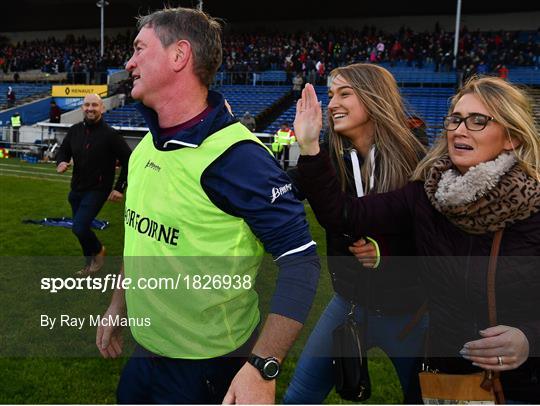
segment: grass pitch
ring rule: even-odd
[[[22,224],[22,220],[49,217],[72,216],[68,201],[70,172],[58,176],[52,164],[29,164],[12,158],[0,161],[0,333],[0,403],[25,404],[49,403],[58,404],[66,403],[87,404],[115,403],[115,388],[123,366],[133,344],[128,331],[124,333],[128,341],[124,357],[116,360],[101,359],[94,343],[95,330],[87,329],[61,336],[57,329],[54,334],[39,326],[38,314],[61,311],[73,314],[103,313],[110,300],[110,292],[102,293],[76,291],[53,294],[40,290],[39,279],[44,276],[69,277],[82,265],[81,252],[77,241],[69,229]],[[286,361],[277,385],[277,402],[281,400],[307,336],[332,295],[332,290],[324,260],[316,299],[305,328]],[[373,349],[370,353],[370,372],[373,389],[372,397],[367,403],[384,404],[402,402],[400,386],[392,366],[382,352]],[[110,226],[97,234],[106,247],[110,258],[107,271],[116,272],[123,245],[123,204],[107,202],[98,217],[110,221]],[[256,287],[260,294],[261,312],[266,313],[276,277],[276,268],[270,268],[259,274]],[[323,231],[317,223],[308,205],[306,209],[313,237],[317,241],[319,254],[324,255],[326,249]],[[346,403],[333,392],[324,403]]]

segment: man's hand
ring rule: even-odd
[[[275,388],[276,384],[275,380],[264,380],[258,370],[250,364],[246,362],[233,379],[227,393],[224,398],[223,404],[275,404]]]
[[[60,162],[57,167],[57,169],[56,167],[57,173],[63,173],[69,168],[70,164],[71,163],[65,162]]]
[[[276,358],[282,364],[287,352],[294,342],[304,324],[281,315],[270,313],[267,318],[262,330],[252,352],[263,358],[271,356]],[[246,363],[235,376],[223,401],[224,404],[273,404],[275,401],[275,380],[264,380],[258,370],[249,363]]]
[[[123,346],[122,327],[120,326],[104,326],[100,324],[98,327],[96,337],[96,344],[101,354],[105,358],[115,358],[121,355]],[[125,316],[124,312],[118,310],[111,305],[103,316],[103,318],[115,318],[118,314],[119,318]]]
[[[529,355],[529,343],[527,338],[521,330],[517,328],[501,325],[499,325],[480,331],[480,334],[483,338],[465,343],[460,353],[465,358],[481,368],[496,371],[503,371],[515,369],[525,362]]]
[[[109,201],[118,202],[122,201],[124,194],[116,190],[112,190],[108,198]]]

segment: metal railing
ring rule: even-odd
[[[11,157],[16,157],[20,158],[28,156],[36,157],[39,159],[43,159],[56,143],[65,136],[67,129],[61,128],[57,129],[53,128],[49,129],[24,126],[17,130],[9,126],[2,126],[0,129],[0,147],[7,149]]]

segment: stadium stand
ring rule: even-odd
[[[279,128],[281,124],[287,122],[294,131],[293,124],[296,112],[296,101],[293,100],[289,107],[278,116],[263,132],[270,134],[274,134]],[[315,86],[316,93],[318,98],[321,101],[323,112],[325,115],[328,103],[328,90],[326,86]]]
[[[224,39],[223,63],[214,83],[214,89],[223,92],[237,118],[249,111],[257,120],[257,131],[273,134],[282,122],[294,123],[295,105],[291,92],[291,77],[298,71],[306,82],[315,83],[324,108],[327,104],[326,85],[327,74],[335,67],[355,62],[368,62],[377,63],[390,70],[395,77],[406,101],[410,114],[421,117],[428,125],[427,133],[431,143],[440,131],[440,123],[448,108],[448,99],[465,78],[476,73],[497,75],[502,63],[509,68],[508,81],[533,86],[540,86],[540,32],[512,31],[484,32],[470,32],[464,29],[460,36],[458,70],[452,68],[453,33],[440,31],[420,32],[404,29],[394,33],[383,32],[372,27],[365,27],[360,30],[321,30],[312,33],[298,34],[279,33],[250,35],[231,32]],[[98,42],[92,39],[69,37],[63,40],[52,38],[13,45],[5,43],[0,49],[0,69],[4,73],[3,78],[9,80],[9,72],[37,69],[52,75],[62,71],[69,83],[100,83],[107,77],[98,71],[123,66],[132,53],[131,37],[127,34],[106,39],[106,53],[102,59],[97,53]],[[106,112],[105,117],[112,125],[136,128],[145,127],[144,121],[131,103]],[[37,97],[47,96],[51,85],[12,83],[19,106]],[[0,106],[6,107],[7,82],[0,85]],[[25,114],[25,118],[35,117],[38,121],[46,118],[46,110],[40,114]],[[32,119],[25,122],[29,124],[36,120]]]
[[[445,82],[447,76],[442,73],[434,73],[433,78],[442,77],[440,81],[425,81],[423,76],[408,75],[408,79],[428,85],[420,87],[400,86],[401,91],[406,103],[408,113],[421,118],[427,123],[427,132],[430,143],[440,134],[442,118],[447,114],[450,98],[454,93],[454,87],[448,87],[448,83],[455,83],[455,75],[452,82]],[[287,86],[263,85],[256,86],[248,85],[225,85],[213,87],[225,95],[237,117],[241,117],[246,110],[256,117],[264,111],[272,108],[279,99],[287,95],[291,89]],[[113,125],[128,127],[145,127],[144,121],[135,108],[133,104],[129,104],[110,111],[105,114],[107,121]],[[284,110],[265,128],[257,128],[267,134],[272,134],[276,132],[282,122],[287,122],[292,125],[295,114],[295,100],[290,100]],[[326,86],[316,86],[318,97],[322,101],[323,109],[327,109],[328,101],[327,90]],[[401,75],[401,83],[408,84],[407,80]],[[401,72],[406,71],[402,67]],[[537,106],[539,100],[537,95]]]
[[[240,118],[247,110],[255,117],[270,107],[289,92],[289,86],[277,86],[273,85],[263,86],[237,85],[224,85],[222,86],[214,86],[213,89],[219,91],[224,94],[232,109],[235,116]],[[105,119],[112,125],[130,127],[146,127],[143,119],[134,106],[134,104],[128,104],[126,105],[109,111],[105,113]]]
[[[441,87],[437,88],[423,87],[419,87],[415,88],[411,87],[400,88],[405,101],[409,114],[417,116],[424,120],[427,126],[426,132],[430,143],[430,145],[440,133],[442,126],[443,117],[447,115],[450,99],[454,92],[454,88],[445,88]]]
[[[105,120],[111,125],[125,127],[146,127],[146,124],[143,118],[140,114],[136,109],[134,103],[128,104],[121,107],[107,111],[104,115]]]
[[[250,84],[252,72],[257,72],[256,82],[288,83],[292,72],[303,72],[305,76],[312,75],[319,83],[333,67],[356,62],[390,63],[392,67],[414,67],[426,71],[452,71],[453,53],[453,32],[447,31],[418,32],[403,28],[396,32],[384,32],[372,27],[365,27],[360,30],[345,29],[339,30],[320,30],[316,32],[301,34],[274,33],[270,34],[244,34],[230,33],[224,37],[224,47],[221,83]],[[103,80],[103,75],[97,74],[111,67],[123,67],[132,53],[131,37],[127,34],[106,39],[104,57],[98,56],[99,44],[97,40],[70,36],[63,39],[50,38],[0,46],[0,69],[4,74],[32,69],[39,69],[46,73],[68,72],[69,80],[76,82],[88,80]],[[480,66],[488,72],[494,72],[498,65],[504,64],[512,71],[517,67],[540,68],[540,31],[517,31],[473,32],[463,29],[460,34],[458,69],[474,65],[475,70]],[[323,72],[315,72],[318,61],[324,66]],[[225,82],[228,73],[233,74],[233,82]]]
[[[0,110],[7,108],[7,101],[6,97],[8,86],[11,86],[15,92],[16,96],[16,101],[15,105],[23,104],[29,102],[38,98],[46,97],[50,96],[51,86],[47,84],[21,83],[0,83]]]
[[[408,113],[421,118],[426,122],[428,138],[431,143],[440,132],[442,119],[447,113],[450,98],[454,92],[453,88],[443,87],[402,87],[401,91],[406,103]],[[265,133],[274,134],[283,122],[288,122],[292,127],[296,111],[295,103],[293,103],[271,124],[264,130]],[[317,95],[322,104],[323,110],[326,114],[328,103],[327,87],[323,86],[316,86]]]
[[[540,71],[538,68],[524,67],[514,67],[510,69],[508,78],[510,82],[522,84],[533,85],[540,85]]]
[[[224,94],[232,109],[235,116],[240,117],[248,110],[253,116],[257,116],[264,110],[276,102],[290,91],[290,86],[271,85],[265,86],[241,86],[233,85],[216,86],[215,90],[219,91]]]
[[[540,132],[540,89],[534,89],[530,88],[529,92],[533,100],[533,113],[536,123],[536,125]]]

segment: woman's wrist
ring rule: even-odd
[[[300,155],[308,155],[312,156],[317,155],[320,151],[320,147],[318,143],[317,141],[317,143],[313,143],[308,145],[301,145],[300,148]]]

